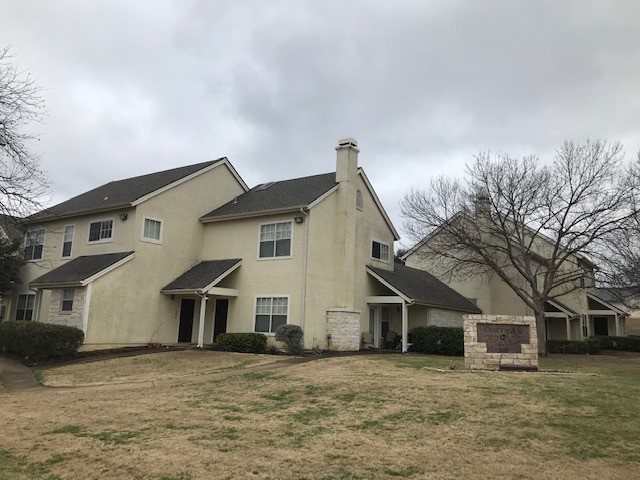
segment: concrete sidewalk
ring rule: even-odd
[[[18,361],[8,357],[0,356],[0,383],[8,390],[13,391],[36,390],[44,388],[35,378],[32,370]]]

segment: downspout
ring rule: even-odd
[[[302,289],[301,316],[301,327],[304,333],[305,322],[306,304],[307,287],[308,251],[308,234],[309,214],[305,211],[304,207],[300,207],[300,212],[306,217],[305,226],[305,231],[303,265]]]

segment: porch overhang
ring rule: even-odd
[[[208,295],[213,295],[233,297],[237,297],[239,294],[238,290],[229,288],[218,287],[217,285],[225,278],[241,266],[242,259],[226,259],[220,260],[203,261],[197,264],[160,290],[161,293],[167,295],[193,295],[197,296]]]

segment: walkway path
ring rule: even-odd
[[[40,390],[49,389],[57,391],[97,390],[116,391],[154,388],[180,385],[206,383],[215,379],[228,377],[263,371],[271,371],[307,362],[315,359],[315,357],[293,357],[267,364],[210,374],[157,380],[153,381],[124,383],[71,387],[46,387],[40,384],[35,378],[32,370],[18,361],[4,356],[0,356],[0,382],[6,389],[11,391]]]

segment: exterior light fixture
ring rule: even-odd
[[[129,215],[125,212],[119,214],[119,218],[123,221],[127,220],[128,216]]]

